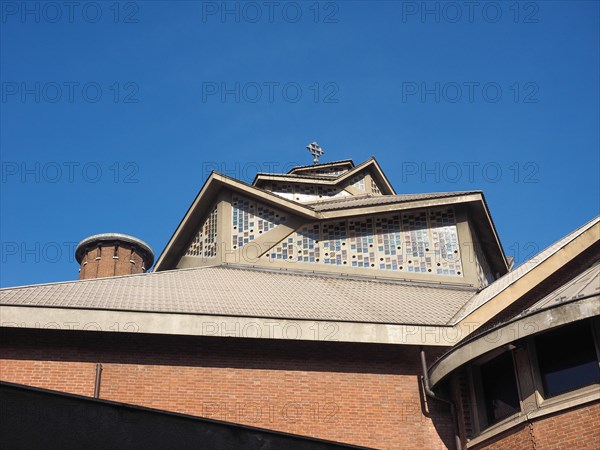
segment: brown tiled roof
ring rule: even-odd
[[[229,266],[213,266],[118,277],[0,289],[0,305],[114,310],[232,316],[403,324],[444,325],[475,293],[473,289],[450,286],[432,286],[408,282],[384,281],[317,274],[306,274]]]
[[[414,201],[452,197],[481,193],[481,191],[465,191],[461,192],[447,192],[419,194],[385,195],[368,195],[338,198],[330,200],[324,200],[312,203],[304,204],[318,211],[326,211],[361,207],[408,202]]]

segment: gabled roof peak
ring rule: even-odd
[[[301,166],[297,166],[288,171],[288,174],[300,174],[304,172],[311,172],[316,170],[331,169],[340,169],[349,170],[355,167],[355,165],[352,159],[345,159],[331,162]]]

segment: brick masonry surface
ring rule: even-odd
[[[496,450],[562,450],[566,449],[581,450],[596,450],[600,448],[600,403],[596,402],[535,419],[529,424],[522,424],[503,433],[473,448],[477,449]]]
[[[420,361],[418,347],[367,344],[152,335],[139,334],[5,328],[0,333],[0,380],[90,396],[94,393],[96,363],[103,364],[100,398],[348,443],[386,449],[434,449],[453,448],[452,424],[447,406],[432,400],[424,401],[420,380]],[[427,348],[428,357],[431,362],[445,350],[438,348]]]
[[[144,264],[143,259],[138,253],[129,246],[121,244],[119,247],[109,246],[91,248],[84,256],[81,264],[80,275],[80,279],[88,279],[127,275],[140,273],[144,273],[143,266]]]

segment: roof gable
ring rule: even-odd
[[[166,246],[157,260],[154,271],[174,269],[178,260],[186,253],[193,237],[198,233],[208,215],[223,192],[237,192],[279,208],[283,210],[305,218],[316,218],[316,214],[312,209],[262,189],[213,171],[204,184],[182,219]]]
[[[287,174],[276,174],[258,173],[253,182],[253,186],[264,187],[270,184],[289,183],[293,183],[305,185],[319,185],[333,187],[340,189],[344,189],[348,187],[348,182],[361,173],[367,174],[374,185],[366,186],[362,193],[375,192],[385,195],[393,195],[396,193],[388,179],[374,157],[356,166],[349,159],[349,162],[343,161],[346,165],[347,169],[340,171],[334,171],[328,174],[310,174],[310,170],[326,170],[329,164],[324,164],[294,168]],[[332,166],[332,170],[337,167]]]
[[[227,263],[258,265],[274,268],[312,271],[316,269],[338,273],[358,271],[358,275],[369,275],[363,270],[368,268],[371,275],[385,278],[426,280],[431,276],[441,276],[440,282],[465,284],[475,286],[479,283],[471,268],[460,266],[461,253],[470,249],[461,247],[475,239],[464,225],[465,220],[476,222],[484,251],[477,256],[483,263],[484,280],[508,271],[506,259],[493,225],[482,193],[478,191],[398,195],[384,193],[391,192],[382,182],[386,180],[375,159],[371,159],[334,178],[293,174],[299,180],[290,192],[265,190],[268,178],[258,176],[253,186],[215,172],[211,174],[177,228],[157,261],[154,271],[159,271]],[[365,248],[361,239],[370,239],[372,249]],[[345,247],[332,252],[327,249],[328,245]],[[303,262],[290,268],[282,262]],[[278,180],[289,175],[268,177]],[[307,236],[301,229],[312,230]],[[301,195],[299,189],[310,189]],[[451,247],[454,255],[447,253]]]

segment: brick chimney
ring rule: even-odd
[[[143,273],[153,265],[154,255],[150,246],[143,241],[128,235],[116,233],[106,233],[91,236],[81,241],[76,248],[75,256],[80,266],[80,280],[98,278],[118,276]]]

